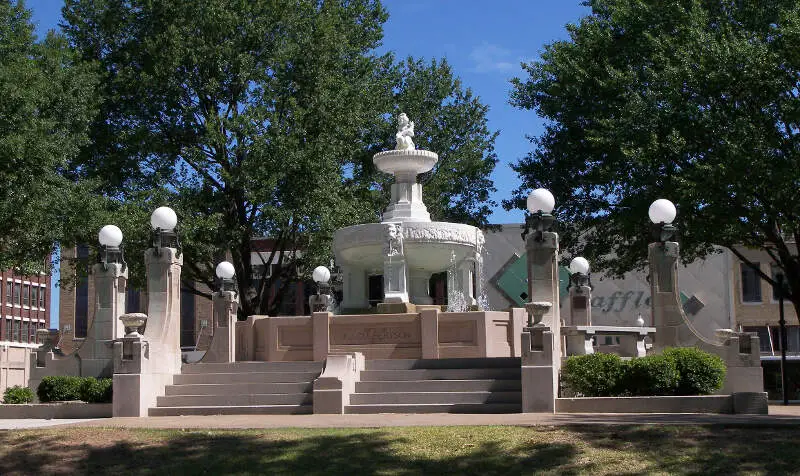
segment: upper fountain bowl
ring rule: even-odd
[[[381,172],[397,175],[421,174],[429,171],[434,167],[438,160],[438,154],[430,151],[429,150],[391,150],[378,153],[374,155],[373,162]]]

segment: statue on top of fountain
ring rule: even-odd
[[[401,113],[398,117],[398,130],[396,134],[396,150],[415,150],[415,146],[412,139],[414,135],[414,122],[409,120],[408,116],[404,113]]]

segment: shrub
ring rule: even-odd
[[[92,377],[84,378],[80,388],[80,399],[89,403],[112,403],[112,394],[113,388],[112,383],[112,379],[108,378],[102,379],[96,379]]]
[[[49,376],[43,378],[37,389],[37,395],[42,403],[58,401],[75,401],[81,399],[80,388],[83,379],[79,377],[65,376]]]
[[[708,395],[721,388],[724,383],[726,372],[725,364],[720,357],[697,348],[669,348],[664,350],[663,355],[675,362],[680,378],[675,393],[679,395]]]
[[[571,390],[580,396],[613,396],[618,394],[622,367],[622,361],[619,356],[612,354],[597,353],[588,355],[567,357],[562,368],[562,377]]]
[[[7,387],[4,393],[3,403],[8,404],[23,404],[32,403],[34,399],[34,392],[29,388],[16,385],[17,386]]]
[[[669,395],[674,394],[680,380],[680,376],[674,360],[663,355],[653,355],[639,358],[634,358],[624,363],[622,367],[621,392],[632,396]]]

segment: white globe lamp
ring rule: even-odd
[[[123,234],[119,227],[112,225],[107,225],[100,229],[98,236],[98,239],[101,245],[112,248],[118,248],[122,242],[123,238]]]
[[[314,269],[312,273],[312,277],[315,282],[319,284],[327,283],[330,279],[331,274],[329,269],[324,266],[319,266]]]
[[[667,224],[671,224],[674,220],[676,216],[676,207],[672,202],[666,199],[657,199],[650,205],[648,213],[650,221],[654,224],[658,224],[662,223]]]
[[[216,274],[220,279],[225,280],[231,280],[235,275],[235,271],[234,267],[231,263],[227,261],[223,261],[216,266]]]
[[[589,275],[590,266],[588,260],[582,257],[576,257],[570,262],[569,269],[571,274],[575,274],[577,273],[585,275]]]
[[[554,197],[550,191],[544,188],[540,188],[532,191],[527,198],[527,208],[530,213],[538,213],[549,214],[553,211],[555,203]]]
[[[150,222],[153,229],[160,229],[163,231],[172,232],[177,224],[177,215],[171,208],[164,206],[156,209],[151,216]]]

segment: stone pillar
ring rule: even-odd
[[[474,293],[473,284],[475,276],[475,260],[472,258],[466,258],[461,263],[459,267],[460,280],[459,280],[464,297],[467,309],[477,304],[476,294]]]
[[[402,228],[402,223],[384,223],[384,303],[409,303],[407,271],[407,266],[404,254]]]
[[[94,280],[96,300],[94,316],[83,344],[76,353],[80,357],[81,375],[109,378],[113,375],[113,341],[124,336],[124,330],[118,318],[125,312],[126,285],[128,276],[127,267],[120,263],[98,263],[93,266],[92,275]]]
[[[430,277],[431,277],[430,273],[419,271],[412,271],[410,274],[411,290],[411,294],[410,298],[412,303],[426,305],[433,304],[433,299],[430,295],[429,288]]]
[[[236,326],[239,301],[238,293],[234,291],[221,291],[214,293],[212,300],[214,317],[213,318],[215,325],[213,338],[209,347],[202,360],[203,363],[228,363],[236,361]]]
[[[591,287],[587,285],[576,285],[570,287],[569,293],[570,305],[570,312],[569,321],[565,324],[568,326],[591,326]]]
[[[342,309],[365,309],[369,308],[368,291],[368,282],[366,270],[354,266],[342,265],[343,287],[343,296],[341,306]]]
[[[422,359],[439,359],[439,336],[438,332],[439,326],[439,311],[436,309],[424,309],[420,311],[421,343]]]
[[[654,337],[653,348],[658,353],[666,347],[693,346],[699,344],[699,339],[686,324],[685,317],[680,299],[677,278],[677,264],[679,256],[679,243],[667,241],[651,243],[648,248],[649,274],[651,293],[651,313],[656,333]]]
[[[528,274],[528,293],[530,302],[551,302],[551,308],[542,316],[542,324],[550,329],[555,339],[554,353],[560,358],[554,358],[554,365],[560,368],[561,342],[560,330],[561,324],[559,299],[558,246],[558,236],[556,232],[543,231],[539,240],[536,233],[531,233],[526,242]]]
[[[144,336],[149,343],[151,352],[158,357],[159,371],[172,374],[179,373],[181,366],[180,335],[180,299],[181,273],[183,258],[175,248],[165,247],[159,250],[152,248],[145,251],[145,260],[147,272],[148,310],[148,319]]]
[[[325,361],[328,357],[330,350],[330,324],[333,313],[325,312],[314,312],[312,315],[312,354],[314,361]]]
[[[542,323],[543,315],[550,311],[548,302],[527,303],[526,307],[529,313],[533,314],[533,321],[540,323],[533,326],[526,326],[523,330],[521,337],[521,365],[522,413],[538,412],[555,413],[555,399],[558,395],[558,372],[557,361],[560,362],[560,354],[555,351],[558,341],[550,328]]]

